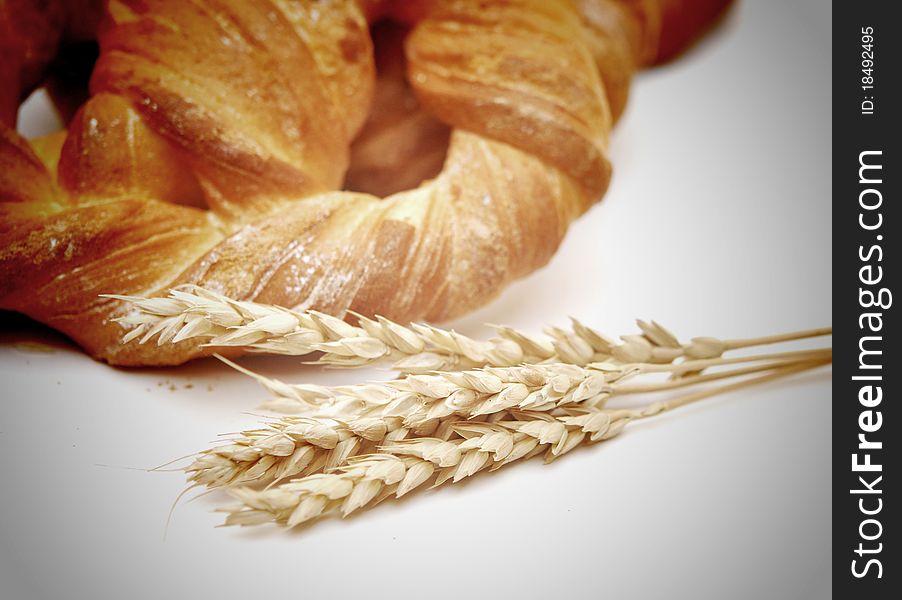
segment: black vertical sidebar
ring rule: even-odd
[[[899,6],[893,2],[838,0],[833,3],[832,97],[833,125],[832,179],[833,183],[834,386],[833,391],[833,585],[836,598],[889,599],[890,589],[901,590],[902,569],[888,558],[899,555],[898,517],[900,497],[887,491],[902,484],[898,462],[902,411],[898,408],[902,367],[897,349],[902,345],[896,301],[902,303],[902,292],[897,285],[902,267],[898,254],[902,232],[902,214],[896,206],[902,201],[902,152],[902,129],[899,116],[902,107],[898,76],[902,68],[899,49],[902,44],[902,25],[890,14]]]

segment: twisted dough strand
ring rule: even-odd
[[[570,223],[602,195],[610,178],[605,146],[612,119],[608,98],[621,110],[630,73],[649,53],[651,3],[595,0],[578,3],[525,0],[491,3],[470,1],[368,2],[362,7],[349,0],[334,0],[327,5],[283,0],[249,3],[220,0],[116,0],[100,33],[101,54],[91,81],[93,96],[71,122],[68,134],[30,146],[9,128],[0,136],[0,213],[0,307],[24,312],[68,334],[93,355],[115,364],[176,364],[209,352],[190,342],[161,348],[118,343],[123,331],[112,320],[124,310],[118,301],[97,298],[100,293],[151,295],[183,283],[197,284],[232,297],[341,314],[349,308],[366,315],[382,314],[399,321],[448,319],[485,303],[511,282],[548,262]],[[408,82],[420,106],[452,131],[443,171],[418,187],[381,198],[365,193],[336,192],[350,163],[350,145],[366,119],[374,78],[373,50],[365,20],[387,15],[412,27],[405,44]]]

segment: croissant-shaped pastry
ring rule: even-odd
[[[571,223],[604,194],[611,172],[606,153],[608,132],[626,100],[630,76],[638,66],[668,58],[692,40],[724,7],[726,0],[477,0],[367,1],[111,0],[96,32],[101,51],[90,81],[91,96],[72,119],[68,131],[28,142],[16,133],[8,109],[0,126],[0,308],[22,312],[69,335],[95,357],[120,365],[174,365],[210,352],[190,341],[164,346],[119,343],[124,330],[113,320],[127,308],[101,293],[152,295],[189,282],[238,298],[340,314],[349,309],[402,321],[447,319],[486,303],[510,282],[547,263]],[[70,4],[44,19],[31,19],[19,2],[6,2],[0,12],[2,27],[27,33],[3,43],[3,62],[18,85],[4,93],[0,106],[17,106],[51,56],[46,49],[67,36],[67,13],[92,21]]]

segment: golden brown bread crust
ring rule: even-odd
[[[621,111],[632,71],[657,53],[655,25],[667,28],[658,3],[649,0],[557,2],[539,0],[380,2],[331,1],[328,6],[287,0],[248,3],[223,0],[116,0],[99,32],[101,54],[91,80],[92,97],[74,118],[66,138],[28,144],[8,128],[0,136],[0,307],[23,312],[68,334],[95,357],[123,365],[176,364],[208,352],[189,343],[163,347],[118,344],[123,331],[112,321],[125,307],[98,294],[159,294],[180,283],[196,283],[235,297],[341,313],[348,309],[402,320],[451,318],[487,302],[510,282],[547,263],[571,222],[602,196],[610,178],[605,146],[614,115]],[[376,111],[367,121],[376,67],[366,19],[389,16],[411,28],[404,44],[408,85],[389,69],[381,76]],[[436,175],[415,188],[400,192],[390,173],[411,164],[411,183]],[[383,199],[367,193],[336,192],[346,174],[352,186],[391,194]],[[446,157],[443,146],[423,131],[449,136]],[[400,148],[393,157],[381,158],[382,149]],[[363,126],[355,151],[350,144]]]

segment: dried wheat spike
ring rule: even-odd
[[[377,454],[354,457],[333,472],[309,476],[266,490],[239,488],[230,491],[243,504],[230,510],[226,520],[227,525],[246,525],[274,521],[292,527],[332,512],[340,512],[342,517],[390,496],[401,497],[431,480],[438,486],[446,482],[457,482],[482,470],[499,468],[514,461],[545,453],[547,460],[563,455],[587,439],[607,439],[622,430],[621,417],[615,416],[619,411],[598,410],[581,416],[556,418],[543,413],[517,412],[510,419],[491,423],[460,422],[453,425],[454,439],[416,438],[384,445]]]
[[[329,472],[307,476],[264,490],[237,487],[230,492],[241,504],[226,509],[226,525],[252,525],[273,522],[293,527],[331,513],[340,513],[342,517],[392,496],[401,497],[430,481],[436,486],[449,482],[456,482],[485,470],[493,470],[516,461],[543,454],[547,463],[567,453],[583,443],[607,440],[619,434],[630,421],[649,417],[721,393],[772,380],[827,364],[833,359],[831,355],[776,366],[763,375],[633,409],[609,409],[585,405],[545,412],[512,410],[499,413],[497,419],[484,423],[450,422],[447,439],[439,437],[419,437],[383,444],[375,454],[350,457],[346,463]]]
[[[533,337],[506,326],[494,326],[499,337],[486,341],[478,341],[453,331],[417,323],[404,326],[379,316],[372,320],[357,314],[358,326],[351,325],[341,319],[311,310],[297,311],[270,305],[235,300],[201,287],[187,285],[170,291],[168,297],[148,298],[128,296],[107,296],[131,303],[133,310],[117,321],[129,330],[122,342],[138,339],[144,344],[155,338],[160,345],[195,338],[207,339],[207,346],[243,348],[248,351],[299,356],[319,352],[323,353],[316,363],[333,366],[354,367],[390,361],[401,372],[420,373],[436,370],[457,370],[485,366],[513,366],[521,363],[562,362],[580,365],[602,361],[667,363],[691,351],[694,358],[715,357],[718,349],[728,347],[722,342],[682,346],[672,334],[656,322],[638,321],[642,334],[622,337],[622,343],[616,343],[574,319],[570,330],[553,327],[546,328],[547,339]]]
[[[352,456],[373,451],[374,445],[404,440],[408,435],[423,436],[435,435],[448,421],[493,418],[508,411],[550,412],[561,407],[598,409],[616,395],[661,391],[719,379],[742,376],[800,362],[826,359],[829,350],[769,354],[749,357],[696,360],[672,365],[639,364],[622,366],[600,365],[588,367],[560,364],[547,364],[407,376],[387,383],[320,389],[320,413],[312,416],[290,416],[266,421],[263,427],[243,432],[226,444],[204,451],[185,469],[191,482],[210,487],[231,486],[255,482],[269,482],[295,476],[312,474],[341,465]],[[667,381],[656,380],[643,384],[630,384],[631,380],[646,374],[701,370],[738,363],[752,363],[741,368]]]

